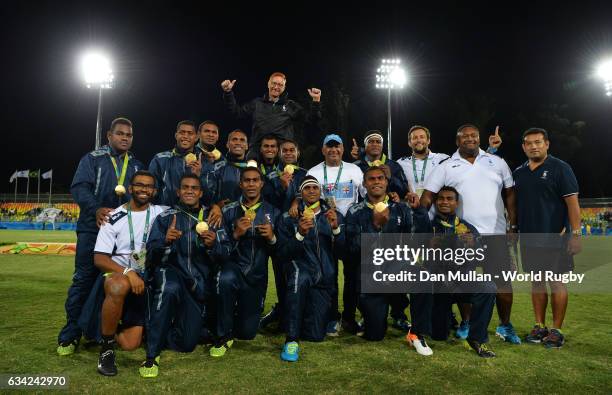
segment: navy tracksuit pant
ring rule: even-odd
[[[321,287],[316,284],[312,274],[302,268],[294,262],[293,262],[286,267],[287,279],[287,284],[285,304],[285,314],[287,322],[287,337],[293,339],[299,339],[316,342],[323,341],[326,334],[326,326],[329,320],[330,314],[332,307],[331,301],[333,292],[332,288]]]
[[[495,302],[495,294],[496,288],[494,283],[485,283],[477,284],[473,283],[463,284],[462,288],[472,291],[476,290],[480,292],[464,293],[458,293],[462,290],[458,287],[451,289],[442,286],[438,287],[433,297],[432,316],[432,339],[437,340],[446,340],[449,334],[450,322],[451,317],[449,313],[453,303],[471,303],[472,305],[470,320],[470,326],[468,340],[474,340],[480,343],[484,343],[488,342],[488,334],[487,330],[492,317],[493,309]]]
[[[391,301],[395,294],[361,294],[359,297],[359,307],[364,319],[364,338],[373,341],[378,341],[383,339],[385,335],[387,327],[387,318]],[[425,335],[431,333],[431,316],[433,295],[430,293],[410,293],[410,307],[412,326],[411,332],[416,334]]]
[[[200,341],[203,328],[206,324],[206,308],[204,303],[197,301],[188,289],[183,279],[172,266],[155,268],[148,291],[148,308],[146,319],[147,344],[146,346],[147,358],[153,358],[161,354],[162,349],[167,348],[181,352],[192,352]]]
[[[256,336],[267,290],[267,281],[262,281],[257,284],[250,284],[238,266],[230,261],[223,264],[217,276],[216,294],[217,300],[217,337],[224,339],[235,338],[245,340],[251,340]]]
[[[77,232],[77,239],[75,261],[75,268],[71,285],[68,291],[65,307],[67,322],[60,332],[58,338],[58,343],[69,342],[81,337],[82,331],[78,324],[78,321],[83,307],[100,272],[95,266],[93,257],[97,234],[92,232]]]

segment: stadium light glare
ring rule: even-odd
[[[612,97],[612,58],[610,58],[601,62],[597,67],[597,75],[604,83],[604,87],[606,96]]]
[[[375,87],[378,89],[387,89],[387,105],[388,127],[387,133],[388,155],[389,159],[392,159],[392,153],[391,138],[392,134],[391,109],[391,94],[392,90],[403,89],[408,81],[407,74],[403,67],[400,66],[402,60],[398,58],[383,58],[380,65],[376,71],[376,82]]]
[[[81,59],[81,70],[84,81],[87,88],[91,88],[98,89],[98,105],[95,142],[95,150],[99,149],[101,145],[101,126],[103,90],[113,88],[114,76],[111,66],[111,62],[109,58],[101,53],[97,52],[90,52],[83,55]]]

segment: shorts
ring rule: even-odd
[[[511,257],[508,242],[508,236],[505,234],[501,235],[489,235],[481,237],[481,243],[483,248],[485,248],[485,258],[482,263],[483,272],[487,274],[496,275],[500,275],[504,271],[516,271],[517,268]]]
[[[556,274],[566,273],[574,269],[574,263],[573,256],[568,253],[565,246],[561,247],[525,247],[521,246],[521,257],[522,267],[524,272],[539,272],[550,271]]]

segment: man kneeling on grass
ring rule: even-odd
[[[336,210],[327,206],[321,195],[321,186],[314,176],[306,176],[300,186],[302,200],[299,207],[300,217],[294,219],[287,212],[283,216],[279,231],[279,243],[278,256],[287,264],[285,268],[287,279],[286,301],[287,333],[286,341],[281,354],[281,359],[290,362],[298,361],[299,355],[298,339],[318,342],[323,341],[326,334],[326,325],[332,319],[331,302],[337,274],[335,258],[344,248],[343,216]]]
[[[213,277],[216,261],[225,253],[222,247],[222,240],[226,237],[223,230],[208,229],[208,225],[202,220],[208,217],[209,209],[200,205],[200,200],[203,194],[201,182],[197,175],[186,174],[181,177],[177,193],[180,201],[174,208],[164,211],[154,223],[147,245],[147,283],[149,287],[148,312],[146,319],[146,360],[139,369],[141,377],[157,377],[161,351],[166,348],[181,352],[192,352],[212,325],[210,311],[213,289]]]
[[[101,341],[101,348],[97,369],[100,374],[108,376],[117,375],[114,346],[117,342],[122,349],[130,351],[140,347],[145,317],[144,288],[143,274],[145,257],[145,245],[149,233],[150,225],[166,207],[149,204],[156,192],[154,176],[147,171],[137,171],[130,181],[129,192],[132,197],[130,201],[111,212],[108,223],[100,228],[94,251],[94,264],[102,272],[96,282],[84,307],[79,324],[88,338],[94,338]]]

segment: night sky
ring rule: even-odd
[[[1,191],[14,192],[8,180],[15,169],[54,169],[54,191],[66,191],[81,156],[93,149],[97,104],[97,92],[84,88],[78,68],[79,56],[87,49],[101,49],[112,57],[116,81],[114,89],[105,92],[103,131],[107,130],[112,119],[123,115],[134,121],[134,153],[147,165],[154,154],[173,147],[175,124],[182,119],[219,121],[224,141],[227,132],[238,127],[250,131],[250,122],[233,120],[222,104],[220,82],[224,79],[238,79],[234,90],[240,102],[265,94],[267,78],[274,70],[286,73],[289,96],[307,103],[306,87],[321,87],[324,106],[329,107],[332,89],[340,89],[351,98],[346,134],[361,138],[367,129],[386,129],[386,93],[374,89],[374,74],[381,57],[401,57],[411,77],[410,86],[393,99],[394,158],[409,154],[406,138],[408,128],[415,123],[427,125],[432,131],[432,151],[453,152],[456,127],[465,122],[479,123],[483,149],[489,133],[500,124],[504,143],[500,152],[513,169],[525,160],[520,145],[520,133],[529,126],[545,126],[538,114],[552,105],[559,117],[586,123],[576,140],[559,138],[551,131],[551,151],[574,166],[583,197],[612,196],[612,101],[604,95],[603,84],[593,77],[595,64],[605,56],[612,56],[612,2],[591,3],[581,1],[572,6],[515,5],[500,8],[492,3],[472,9],[438,3],[429,10],[414,6],[368,9],[350,6],[332,6],[330,2],[297,6],[287,1],[281,6],[236,6],[226,9],[166,2],[148,3],[33,3],[0,6],[2,63],[1,115],[3,148],[0,171]],[[20,181],[20,192],[25,192],[25,180]],[[321,161],[315,155],[306,164]],[[556,148],[564,142],[566,146],[560,152]]]

